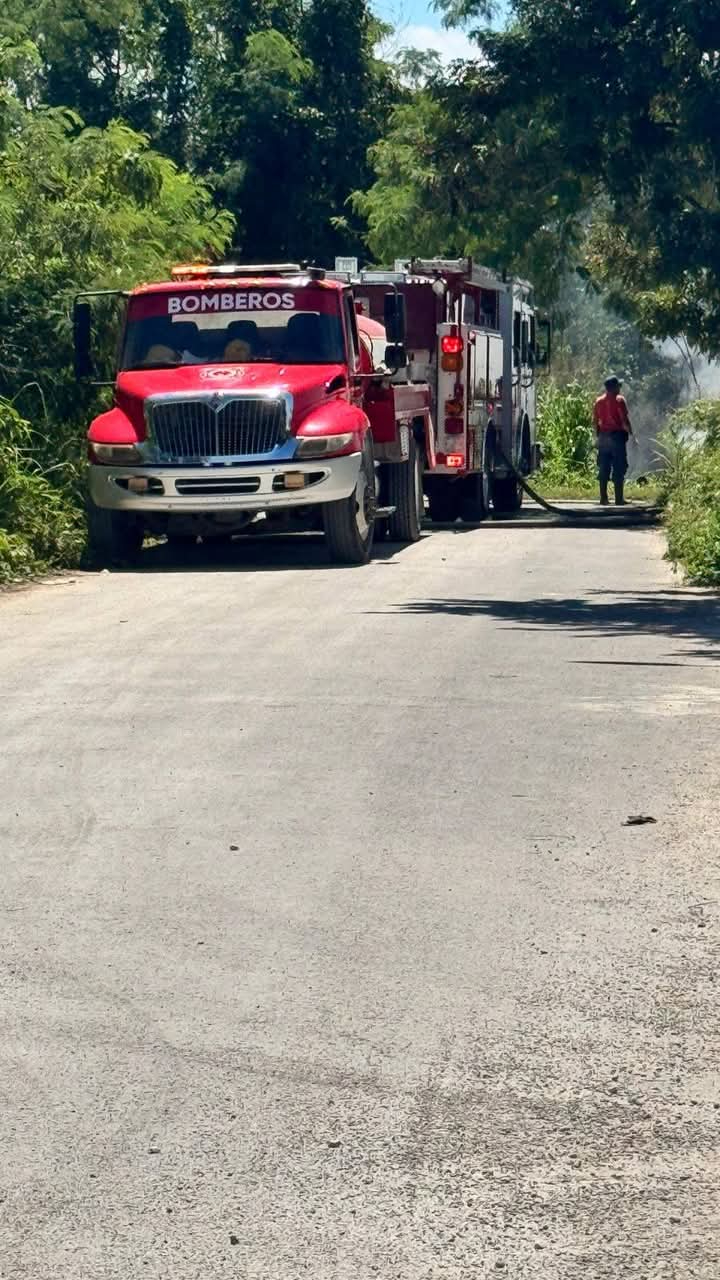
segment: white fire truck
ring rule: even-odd
[[[417,259],[397,260],[393,270],[359,270],[355,259],[337,259],[335,274],[352,284],[359,312],[382,322],[387,291],[394,290],[405,299],[405,349],[408,363],[401,376],[410,382],[429,383],[433,408],[424,443],[424,487],[433,521],[483,520],[491,507],[498,513],[512,513],[521,507],[523,492],[517,476],[528,476],[540,466],[541,453],[536,441],[536,382],[538,371],[549,362],[550,326],[537,318],[529,283],[507,279],[468,260]]]

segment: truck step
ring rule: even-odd
[[[389,505],[387,506],[378,506],[375,512],[375,516],[377,520],[388,518],[394,514],[397,509],[395,505]]]

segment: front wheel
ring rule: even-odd
[[[144,532],[141,520],[134,513],[101,508],[89,497],[87,505],[88,549],[93,562],[105,567],[134,561],[140,553],[144,538]]]
[[[377,504],[375,487],[376,482],[371,443],[367,442],[362,456],[355,490],[349,497],[323,505],[323,519],[325,535],[331,559],[335,563],[349,565],[363,565],[369,562],[372,548]]]
[[[409,442],[409,454],[406,462],[389,464],[386,469],[388,504],[396,508],[389,520],[389,534],[392,542],[414,543],[420,540],[424,513],[423,478],[423,462],[422,453],[412,435]]]

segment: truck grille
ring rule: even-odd
[[[278,399],[242,398],[155,401],[148,406],[148,422],[150,437],[160,456],[164,461],[194,463],[216,458],[223,459],[263,456],[270,453],[287,439],[286,409],[284,401]]]

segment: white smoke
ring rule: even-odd
[[[667,340],[658,346],[663,355],[672,359],[681,360],[686,371],[688,383],[688,399],[720,397],[720,362],[708,360],[701,352],[690,346],[683,338],[676,340]]]

